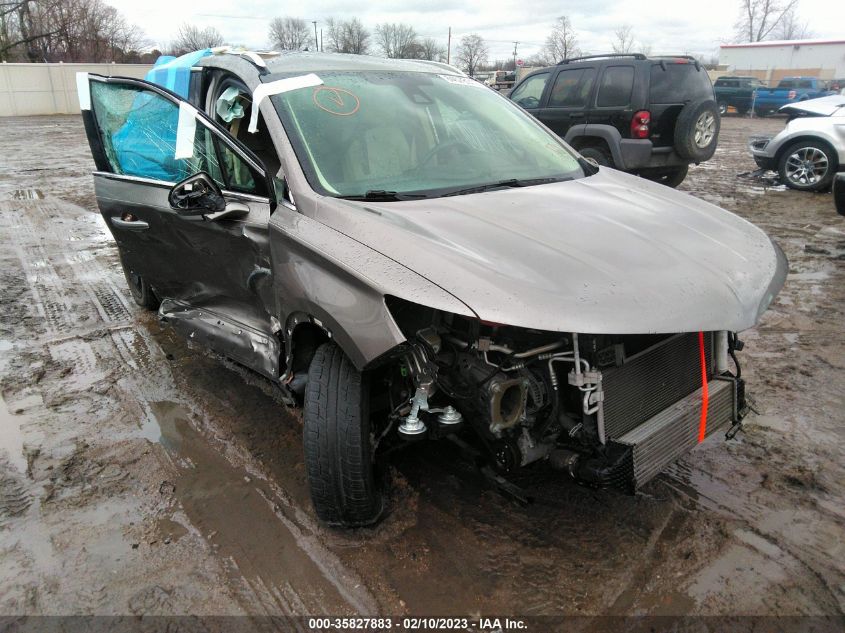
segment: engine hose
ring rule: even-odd
[[[737,358],[736,353],[736,334],[732,332],[728,332],[728,352],[734,363],[736,368],[736,373],[735,377],[738,381],[741,378],[742,374],[741,366]]]

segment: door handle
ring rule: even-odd
[[[570,114],[571,119],[572,118],[584,118],[585,114],[584,113],[574,112]]]
[[[135,219],[124,219],[112,215],[111,220],[112,225],[117,228],[133,231],[140,231],[149,229],[149,225],[146,221]]]

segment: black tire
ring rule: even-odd
[[[128,267],[125,263],[121,262],[127,284],[134,301],[141,307],[153,311],[157,310],[160,304],[160,301],[151,287],[141,276]]]
[[[838,167],[836,153],[825,143],[815,140],[797,141],[787,147],[778,159],[777,170],[782,182],[792,189],[803,191],[818,191],[825,190],[830,187]],[[804,168],[799,166],[802,157],[807,165],[819,160],[824,162],[825,172],[815,168],[810,178]],[[803,169],[803,179],[800,175]]]
[[[716,150],[720,128],[720,118],[717,103],[713,100],[701,100],[685,105],[678,116],[675,126],[674,141],[675,150],[680,156],[693,162],[701,162],[710,159]]]
[[[723,116],[727,114],[729,105],[725,102],[718,102],[718,108],[720,116]]]
[[[586,159],[596,161],[594,162],[600,166],[609,167],[614,167],[614,163],[612,158],[604,149],[594,146],[586,147],[579,150],[580,154]]]
[[[668,187],[675,188],[681,184],[687,176],[689,168],[688,165],[681,166],[652,173],[645,173],[641,175],[649,180],[662,184]]]
[[[746,116],[749,112],[749,108],[745,107],[741,108],[737,107],[737,113],[742,116]]]
[[[304,402],[304,448],[306,469],[312,500],[317,516],[327,524],[353,527],[374,524],[379,518],[383,509],[383,498],[376,481],[371,447],[367,376],[359,372],[335,343],[324,343],[317,350],[310,364]]]

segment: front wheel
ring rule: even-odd
[[[383,509],[382,495],[376,481],[370,435],[368,376],[358,371],[336,343],[324,343],[316,352],[310,364],[304,402],[304,448],[306,469],[312,500],[317,516],[327,524],[348,527],[368,525],[378,521]]]
[[[818,141],[808,140],[795,143],[788,147],[778,161],[778,172],[782,181],[790,188],[804,191],[823,190],[830,186],[836,169],[835,158],[829,147]]]
[[[722,116],[726,115],[728,111],[728,104],[720,101],[718,104],[719,114]]]

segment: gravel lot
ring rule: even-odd
[[[519,507],[492,489],[446,444],[416,447],[392,459],[391,514],[377,528],[345,532],[321,528],[310,509],[302,460],[300,416],[275,400],[270,386],[178,339],[130,301],[112,240],[96,210],[88,149],[79,117],[0,118],[0,259],[0,614],[442,614],[451,615],[646,614],[843,615],[845,602],[845,219],[835,214],[830,194],[802,194],[736,176],[755,168],[743,145],[748,134],[776,131],[783,121],[725,118],[717,157],[693,170],[681,189],[733,211],[766,229],[791,259],[788,283],[758,328],[745,333],[744,374],[760,415],[751,414],[737,440],[710,439],[634,497],[582,488],[538,467],[521,480],[536,501]]]

